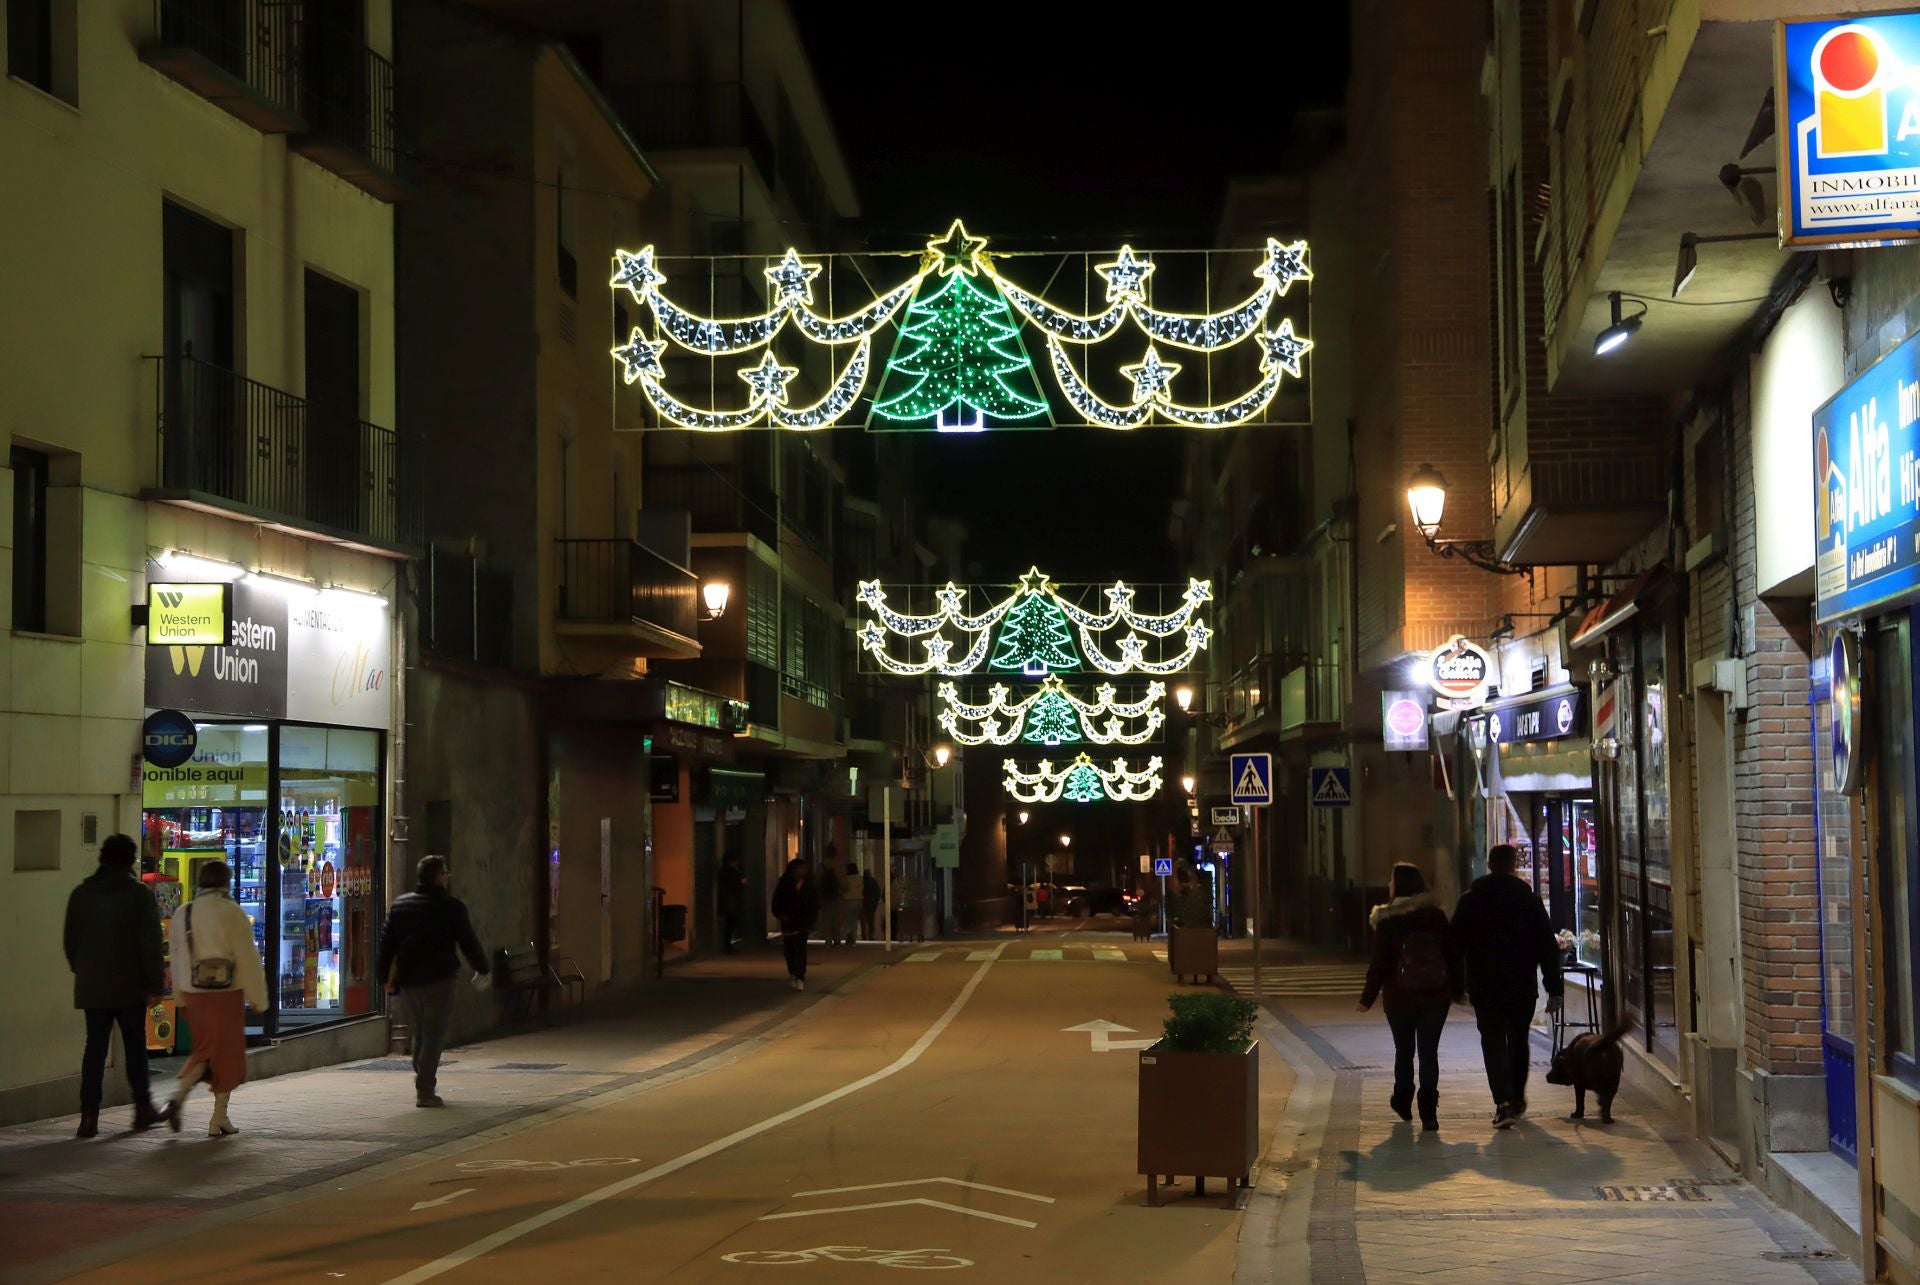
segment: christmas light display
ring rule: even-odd
[[[854,269],[871,300],[845,315],[825,315],[814,307],[830,255],[807,259],[792,247],[763,269],[773,302],[764,312],[736,317],[703,317],[672,299],[654,247],[616,251],[612,283],[646,306],[653,324],[612,350],[627,384],[636,384],[667,425],[713,431],[760,427],[818,429],[845,424],[866,401],[870,429],[917,424],[949,432],[1050,425],[1055,419],[1020,330],[1030,324],[1044,336],[1060,405],[1088,424],[1126,430],[1155,421],[1196,428],[1220,428],[1253,421],[1268,407],[1286,377],[1299,378],[1311,342],[1295,333],[1290,318],[1273,319],[1274,307],[1295,282],[1311,280],[1306,243],[1267,238],[1252,294],[1222,311],[1191,314],[1154,309],[1148,296],[1157,265],[1124,244],[1114,258],[1090,267],[1105,285],[1106,309],[1086,316],[1056,305],[1004,275],[1003,261],[956,219],[944,235],[927,241],[910,276],[884,288],[868,285],[864,270]],[[1182,402],[1173,386],[1185,363],[1165,359],[1154,345],[1215,353],[1252,338],[1261,345],[1260,380],[1224,402]],[[667,389],[666,349],[671,345],[703,358],[746,356],[751,399],[738,409],[695,405]],[[769,359],[770,346],[790,324],[805,342],[833,347],[857,344],[825,397],[800,411],[786,407],[785,386],[795,368]],[[1117,335],[1130,318],[1140,334],[1119,339],[1135,363],[1109,366],[1130,381],[1129,403],[1112,404],[1095,393],[1063,344],[1086,356]],[[872,338],[891,323],[900,325],[899,338],[873,398],[868,398]],[[709,390],[731,382],[708,377]]]
[[[1109,768],[1083,753],[1065,765],[1057,768],[1050,760],[1042,760],[1030,772],[1009,759],[1004,765],[1003,786],[1014,799],[1024,803],[1116,801],[1124,802],[1149,800],[1162,789],[1161,757],[1150,757],[1143,769],[1130,768],[1126,759],[1115,759]]]
[[[945,681],[935,689],[944,706],[936,721],[958,744],[1007,746],[1022,742],[1051,746],[1084,740],[1099,745],[1144,743],[1152,739],[1164,725],[1165,684],[1156,680],[1148,685],[1144,696],[1136,700],[1121,700],[1113,683],[1102,683],[1091,702],[1076,695],[1056,675],[1049,675],[1035,691],[1023,698],[1016,698],[1005,684],[992,685],[983,704],[962,700],[954,683]]]
[[[858,603],[870,616],[855,634],[860,646],[884,672],[909,676],[931,674],[953,677],[979,672],[992,651],[991,668],[1040,676],[1058,669],[1077,670],[1087,666],[1109,675],[1144,674],[1162,676],[1185,670],[1210,643],[1211,634],[1198,609],[1212,598],[1209,583],[1192,578],[1180,595],[1178,609],[1159,615],[1136,609],[1136,590],[1119,581],[1101,591],[1108,605],[1104,611],[1091,611],[1064,595],[1036,566],[1023,576],[1011,593],[974,614],[966,611],[969,594],[950,582],[933,594],[938,609],[925,615],[895,611],[879,581],[860,582]],[[917,641],[920,655],[903,657],[890,650],[896,638]],[[1069,637],[1059,626],[1061,618],[1074,627]]]

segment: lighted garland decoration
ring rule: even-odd
[[[1125,802],[1146,801],[1160,793],[1162,760],[1159,756],[1150,757],[1142,769],[1132,769],[1126,759],[1115,759],[1109,767],[1082,753],[1066,765],[1057,767],[1049,760],[1041,760],[1030,772],[1009,759],[1004,765],[1003,786],[1016,801],[1024,803],[1087,802],[1106,800]]]
[[[1099,685],[1091,702],[1077,696],[1051,673],[1035,691],[1023,698],[1014,698],[1005,684],[991,686],[985,704],[962,701],[953,682],[941,682],[935,692],[946,705],[936,720],[952,739],[963,746],[1010,746],[1022,741],[1050,746],[1084,740],[1098,745],[1141,744],[1151,739],[1164,725],[1165,684],[1157,680],[1149,684],[1145,697],[1134,701],[1120,701],[1112,683]],[[1065,712],[1056,718],[1047,717],[1058,710]]]
[[[886,672],[904,676],[935,674],[952,678],[978,672],[987,662],[997,628],[1016,609],[1035,597],[1074,625],[1086,665],[1107,675],[1145,674],[1163,676],[1189,669],[1196,655],[1208,647],[1212,635],[1198,611],[1212,596],[1209,582],[1190,578],[1179,608],[1167,614],[1142,613],[1134,608],[1135,590],[1119,580],[1105,591],[1109,609],[1092,613],[1060,596],[1050,579],[1035,566],[1023,576],[1010,594],[976,614],[965,611],[966,592],[950,581],[934,594],[940,609],[925,615],[898,612],[888,605],[887,594],[878,581],[861,581],[856,592],[860,605],[872,614],[855,634],[860,647]],[[918,640],[920,657],[901,658],[890,649],[892,639]],[[1114,655],[1105,636],[1125,627]],[[1036,678],[1049,671],[1044,667],[1026,671]],[[1149,656],[1150,641],[1158,644]]]
[[[1283,374],[1298,378],[1311,341],[1295,334],[1289,318],[1267,326],[1274,305],[1296,281],[1311,280],[1307,244],[1267,239],[1254,293],[1220,313],[1188,314],[1154,309],[1146,300],[1146,284],[1157,266],[1123,245],[1117,257],[1094,268],[1106,283],[1106,308],[1086,316],[1057,306],[1003,276],[982,237],[970,236],[957,218],[944,236],[928,242],[916,272],[852,312],[836,318],[815,310],[813,280],[824,269],[792,248],[763,272],[775,292],[773,305],[762,313],[732,318],[704,317],[670,299],[651,244],[638,252],[616,251],[612,282],[648,308],[654,322],[654,339],[638,327],[613,351],[627,384],[637,384],[662,419],[674,426],[704,431],[730,431],[760,426],[802,431],[840,425],[864,397],[872,370],[871,339],[911,304],[916,317],[886,367],[917,382],[874,401],[874,417],[912,422],[931,418],[941,430],[979,431],[987,414],[999,421],[1039,418],[1048,407],[1019,384],[1038,377],[1019,345],[1020,322],[1045,334],[1053,379],[1066,403],[1088,424],[1128,430],[1154,419],[1197,429],[1229,427],[1255,418],[1277,394]],[[1218,352],[1253,336],[1261,343],[1260,379],[1253,387],[1224,403],[1196,406],[1174,401],[1168,386],[1182,364],[1162,358],[1155,343],[1200,353]],[[706,358],[762,352],[760,364],[738,373],[753,392],[737,409],[694,406],[667,391],[661,355],[671,345]],[[857,345],[825,396],[806,408],[789,408],[784,385],[797,371],[774,360],[770,345],[789,323],[808,341],[832,347]],[[1113,337],[1130,317],[1148,339],[1139,363],[1118,368],[1133,383],[1130,402],[1117,406],[1097,396],[1076,371],[1063,343],[1089,347]],[[951,425],[943,414],[951,406],[963,410]]]

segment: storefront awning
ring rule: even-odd
[[[1637,614],[1640,602],[1666,577],[1665,567],[1655,567],[1640,576],[1587,613],[1568,643],[1569,649],[1578,649],[1595,643],[1612,630]]]

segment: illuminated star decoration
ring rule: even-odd
[[[786,385],[798,372],[798,368],[780,364],[770,348],[765,351],[759,364],[753,368],[737,372],[738,376],[750,385],[757,396],[776,404],[784,405],[787,399]]]
[[[655,248],[649,244],[637,253],[615,250],[616,268],[609,284],[616,287],[624,286],[638,299],[643,298],[654,287],[664,283],[667,278],[654,267]]]
[[[970,276],[976,272],[978,257],[988,238],[971,236],[967,233],[961,220],[956,218],[944,236],[928,241],[925,248],[931,257],[927,266],[937,266],[940,275],[945,276],[957,271]]]
[[[1146,279],[1154,272],[1155,264],[1138,260],[1130,246],[1123,245],[1115,261],[1096,265],[1095,271],[1107,282],[1106,299],[1110,302],[1125,299],[1143,299]]]
[[[665,378],[665,372],[659,357],[667,346],[666,341],[650,341],[645,339],[641,330],[636,326],[625,344],[615,347],[610,352],[623,363],[623,381],[630,385],[644,376],[657,380]]]
[[[1039,571],[1036,565],[1019,578],[1021,592],[1031,594],[1043,594],[1052,592],[1052,585],[1047,575]]]
[[[778,264],[764,270],[764,275],[776,288],[776,297],[781,303],[793,298],[809,306],[813,303],[813,280],[821,271],[821,265],[802,262],[794,248],[789,247]]]
[[[1121,373],[1132,380],[1135,405],[1152,400],[1165,400],[1169,398],[1168,385],[1173,375],[1181,369],[1180,364],[1163,362],[1159,357],[1156,348],[1150,343],[1140,363],[1120,368]]]
[[[943,588],[936,592],[936,598],[945,613],[949,616],[958,616],[963,613],[964,599],[964,592],[950,581]]]
[[[1291,318],[1283,318],[1277,329],[1259,333],[1264,353],[1260,366],[1262,373],[1278,367],[1297,379],[1302,375],[1300,357],[1313,347],[1312,341],[1297,336],[1293,330]]]
[[[1307,242],[1299,241],[1284,246],[1271,236],[1266,241],[1264,262],[1253,272],[1255,276],[1269,280],[1279,294],[1284,294],[1294,281],[1313,279],[1307,264]]]

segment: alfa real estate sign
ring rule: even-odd
[[[1920,10],[1777,22],[1775,41],[1776,129],[1781,196],[1780,231],[1782,246],[1869,245],[1920,237]]]
[[[1823,624],[1910,597],[1920,588],[1920,427],[1920,335],[1899,345],[1814,412],[1812,428],[1815,495],[1817,618]]]

